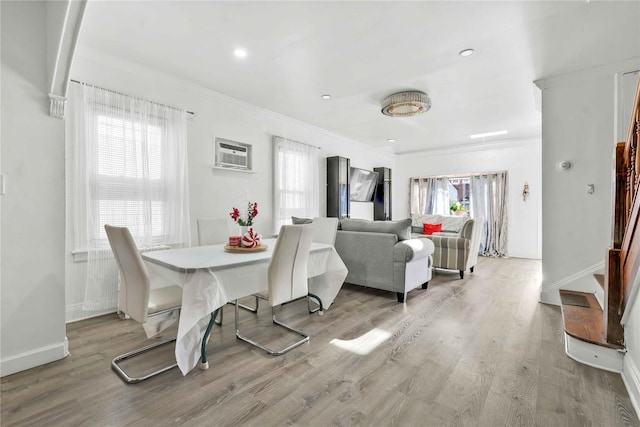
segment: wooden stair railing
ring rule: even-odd
[[[627,141],[617,144],[615,152],[614,201],[612,239],[613,246],[608,251],[605,282],[604,327],[607,342],[614,344],[624,344],[624,332],[621,320],[631,294],[633,282],[640,267],[640,225],[639,221],[640,199],[637,192],[640,185],[640,153],[638,149],[640,137],[640,81],[639,81],[634,102]]]

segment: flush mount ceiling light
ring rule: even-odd
[[[320,97],[325,100],[331,99],[331,95],[327,94],[325,94]]]
[[[398,117],[405,117],[414,116],[428,111],[431,107],[431,101],[429,97],[426,93],[418,91],[408,91],[393,94],[384,99],[381,104],[381,112],[387,116]]]
[[[247,51],[243,48],[236,48],[233,53],[235,54],[233,55],[239,58],[245,58],[247,55]]]
[[[474,53],[474,49],[465,49],[459,52],[459,56],[464,57],[466,57],[471,55]]]

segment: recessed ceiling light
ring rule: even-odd
[[[389,143],[393,143],[397,141],[394,139],[387,139],[388,144]]]
[[[459,52],[459,56],[466,57],[471,55],[474,53],[474,49],[465,49]]]
[[[471,135],[470,136],[471,139],[488,137],[492,136],[496,136],[503,135],[507,134],[509,132],[506,130],[500,130],[502,131],[497,131],[484,133]]]
[[[235,56],[239,58],[244,58],[247,56],[247,52],[245,49],[241,48],[236,48],[233,53],[234,53]]]
[[[326,100],[331,99],[331,95],[325,94],[326,95],[322,95],[321,98]]]

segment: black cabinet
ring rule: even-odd
[[[350,159],[338,156],[327,157],[327,195],[326,199],[327,209],[327,217],[334,217],[341,218],[350,216]]]
[[[391,169],[383,167],[378,168],[374,168],[374,171],[378,173],[378,178],[374,200],[374,220],[392,220],[391,183],[392,183],[391,174]]]

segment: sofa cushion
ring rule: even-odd
[[[412,226],[419,227],[421,230],[418,232],[422,232],[422,228],[424,223],[433,224],[442,223],[442,215],[419,214],[412,214],[411,218],[412,222]]]
[[[399,241],[411,239],[411,219],[407,219],[396,221],[373,221],[358,219],[345,218],[340,221],[341,230],[348,231],[363,231],[368,232],[393,234],[397,235]]]
[[[471,218],[464,216],[431,215],[425,214],[412,214],[411,220],[412,222],[412,231],[415,233],[423,233],[423,224],[442,224],[442,232],[460,233],[465,223],[469,221]]]
[[[442,230],[442,224],[430,224],[427,223],[423,224],[423,234],[427,235],[431,235],[435,232],[441,232]]]
[[[471,219],[466,216],[442,216],[442,231],[459,233],[462,229],[465,223]]]
[[[295,225],[310,224],[314,221],[310,218],[304,218],[292,216],[292,224]]]

